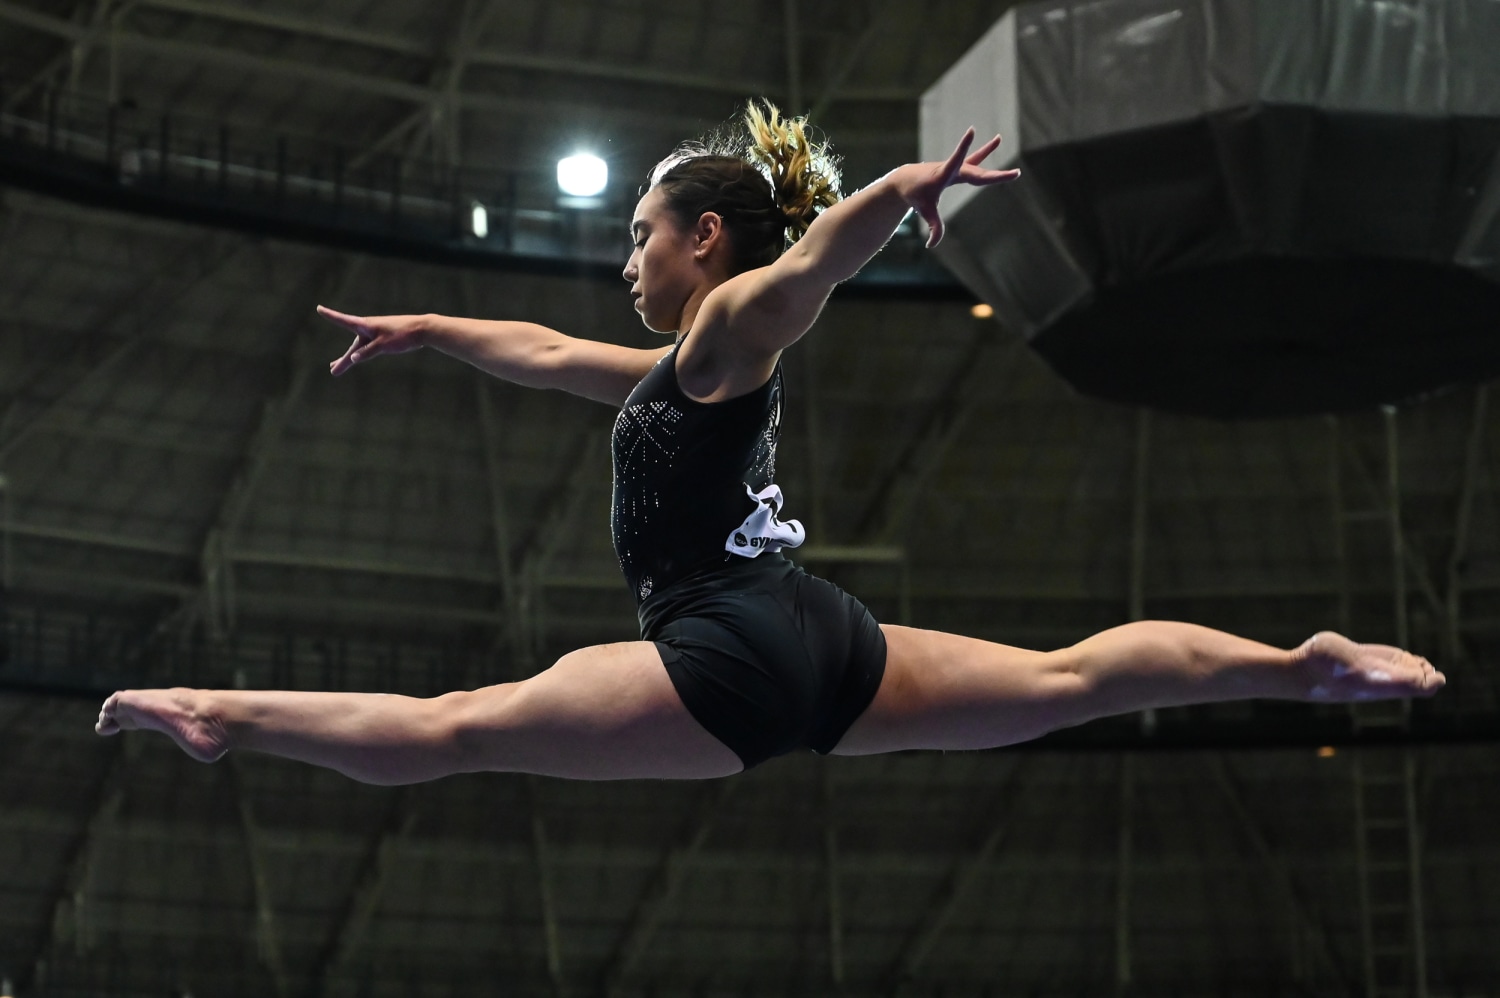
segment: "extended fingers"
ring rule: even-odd
[[[1003,170],[984,170],[967,165],[959,178],[964,183],[975,186],[985,186],[1017,179],[1021,174],[1020,169],[1014,168]]]
[[[330,373],[337,376],[345,372],[357,362],[363,358],[359,348],[367,341],[362,335],[356,335],[354,340],[342,356],[330,364]]]
[[[958,145],[948,160],[944,164],[942,170],[944,185],[958,172],[964,163],[970,147],[975,137],[975,129],[971,126],[965,133]]]
[[[368,331],[368,325],[362,317],[350,315],[318,304],[316,308],[317,314],[334,323],[356,331]]]
[[[997,134],[990,140],[972,154],[967,157],[965,162],[971,165],[978,165],[998,148],[1001,143],[1001,136]],[[970,130],[971,136],[973,130]]]

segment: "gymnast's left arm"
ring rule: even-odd
[[[943,236],[943,223],[937,207],[941,191],[958,183],[985,186],[1017,179],[1021,171],[988,169],[980,165],[1001,143],[998,135],[970,154],[975,130],[969,129],[947,162],[906,163],[865,188],[823,210],[809,226],[805,234],[774,263],[731,279],[715,291],[703,309],[718,311],[739,340],[767,354],[789,347],[810,327],[835,285],[855,275],[889,240],[909,210],[915,210],[929,226],[928,249],[936,246]]]

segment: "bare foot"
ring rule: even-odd
[[[214,762],[228,752],[229,740],[223,724],[206,709],[201,691],[181,688],[166,690],[136,690],[116,692],[106,700],[100,712],[95,732],[104,736],[114,735],[123,730],[153,730],[167,734],[189,755],[200,762]]]
[[[1357,643],[1335,632],[1325,631],[1314,635],[1295,651],[1309,678],[1308,700],[1329,702],[1347,702],[1416,697],[1430,697],[1445,685],[1446,679],[1426,659],[1392,646]]]

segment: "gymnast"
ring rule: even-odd
[[[578,779],[723,778],[795,749],[855,756],[912,749],[981,749],[1017,743],[1096,718],[1151,708],[1248,698],[1333,702],[1432,696],[1446,680],[1427,660],[1391,646],[1361,644],[1326,630],[1288,651],[1186,622],[1140,621],[1111,628],[1063,649],[1041,652],[930,630],[877,624],[860,601],[798,567],[782,552],[803,543],[803,525],[787,517],[773,476],[783,405],[780,355],[810,330],[834,287],[860,271],[913,209],[928,224],[930,248],[943,237],[938,195],[952,184],[984,186],[1016,180],[1020,171],[984,168],[1000,136],[972,151],[972,127],[945,162],[909,163],[844,199],[827,145],[810,142],[805,122],[751,102],[743,119],[749,138],[685,144],[654,168],[630,224],[633,250],[624,269],[634,306],[648,330],[676,336],[672,346],[635,349],[569,336],[533,323],[426,316],[356,317],[320,307],[320,314],[356,335],[349,349],[329,367],[335,377],[382,355],[430,347],[519,385],[562,390],[615,406],[611,527],[619,564],[638,605],[641,639],[572,650],[533,678],[428,698],[369,693],[184,689],[120,691],[105,700],[95,729],[103,736],[140,728],[164,732],[195,759],[211,763],[236,748],[308,762],[372,784],[405,784],[475,771],[522,772]]]

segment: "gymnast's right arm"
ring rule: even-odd
[[[553,388],[619,407],[654,364],[672,348],[639,349],[572,337],[536,323],[464,318],[436,315],[352,316],[319,305],[319,315],[355,333],[355,339],[343,356],[331,363],[330,373],[337,376],[376,356],[409,352],[427,346],[466,362],[494,376],[528,387]]]

